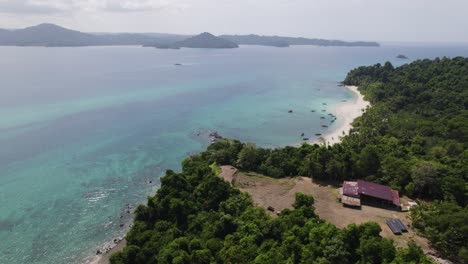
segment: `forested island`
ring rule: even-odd
[[[240,45],[255,45],[274,46],[283,47],[293,45],[302,45],[325,46],[346,46],[351,47],[355,46],[368,47],[376,47],[380,46],[378,42],[360,41],[351,41],[331,40],[311,38],[297,37],[268,36],[263,36],[252,34],[248,35],[221,35],[220,37],[231,41],[236,43]]]
[[[221,49],[238,48],[239,46],[235,43],[231,41],[215,36],[207,32],[205,32],[195,36],[191,37],[184,40],[178,41],[174,43],[168,44],[158,44],[158,43],[146,45],[146,47],[151,47],[151,46],[162,49],[179,49],[184,47],[187,48],[204,48]]]
[[[270,36],[247,35],[243,36],[233,35],[226,35],[217,37],[208,33],[203,33],[197,36],[189,35],[172,34],[150,33],[87,33],[68,29],[57,25],[46,23],[38,25],[21,29],[5,30],[7,29],[0,29],[0,46],[30,46],[63,47],[100,46],[138,45],[149,47],[154,47],[166,49],[177,49],[182,47],[195,48],[235,48],[239,45],[259,45],[281,47],[286,47],[290,45],[342,46],[380,46],[375,42],[349,42],[336,40],[313,39]]]
[[[340,229],[321,219],[314,211],[314,198],[297,192],[294,208],[281,211],[276,219],[267,215],[264,209],[254,206],[250,197],[218,177],[217,165],[232,165],[244,171],[253,171],[276,178],[302,175],[318,180],[335,181],[361,179],[389,185],[401,193],[417,200],[420,205],[412,208],[410,213],[414,228],[428,239],[441,256],[462,263],[468,262],[468,214],[467,201],[468,153],[466,148],[468,131],[468,59],[459,57],[451,59],[420,60],[395,68],[389,63],[357,68],[349,73],[343,83],[357,86],[373,106],[355,121],[354,127],[341,143],[330,146],[305,144],[300,147],[288,147],[273,149],[257,148],[254,144],[225,139],[210,145],[206,151],[188,158],[182,162],[182,172],[167,171],[155,196],[149,197],[146,205],[140,205],[136,211],[134,225],[126,237],[128,243],[124,250],[111,256],[111,263],[345,263],[431,263],[420,248],[409,241],[408,248],[395,248],[393,241],[380,236],[380,226],[372,222]]]

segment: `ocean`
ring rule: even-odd
[[[353,94],[336,84],[344,79],[348,71],[358,66],[390,61],[396,66],[421,58],[468,56],[468,45],[418,44],[385,44],[380,48],[298,46],[287,48],[248,46],[230,50],[210,50],[196,49],[164,50],[136,47],[92,47],[74,48],[0,47],[0,263],[83,263],[107,243],[124,235],[132,218],[134,208],[157,190],[160,176],[168,169],[179,170],[181,161],[190,154],[204,150],[209,144],[209,132],[216,131],[224,137],[253,142],[262,147],[278,147],[302,143],[301,132],[313,140],[315,134],[333,130],[338,123],[322,129],[320,115],[333,111],[333,105],[352,98]],[[410,60],[395,59],[398,54],[405,54]]]

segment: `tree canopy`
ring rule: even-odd
[[[420,60],[395,68],[389,63],[357,68],[350,72],[343,83],[356,86],[373,105],[354,121],[350,134],[343,137],[341,143],[332,146],[305,144],[299,147],[288,147],[273,149],[257,148],[254,144],[225,139],[213,144],[205,151],[184,161],[182,173],[167,172],[156,195],[148,199],[148,204],[137,209],[134,227],[127,235],[128,245],[124,251],[113,256],[112,263],[284,263],[423,263],[427,262],[420,248],[412,244],[406,249],[396,249],[390,241],[379,236],[380,228],[375,224],[352,225],[342,230],[322,220],[314,213],[313,198],[298,194],[292,210],[286,209],[274,220],[262,210],[253,206],[251,199],[214,175],[210,164],[233,165],[242,170],[254,171],[273,177],[303,176],[337,181],[355,179],[363,179],[388,185],[413,198],[441,202],[424,203],[410,212],[415,225],[444,256],[460,262],[468,262],[468,231],[467,191],[468,163],[467,139],[468,133],[468,58]]]

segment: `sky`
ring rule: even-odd
[[[47,22],[86,32],[150,32],[192,34],[208,31],[214,34],[250,34],[296,36],[331,39],[354,40],[425,42],[468,42],[468,0],[0,0],[0,28],[21,28]]]

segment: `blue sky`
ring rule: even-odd
[[[239,34],[254,33],[258,34],[314,37],[332,39],[357,40],[443,42],[468,42],[468,14],[468,0],[0,0],[0,28],[18,28],[45,22],[54,23],[67,27],[83,31],[105,32],[162,32],[192,34],[208,31],[217,34]]]

